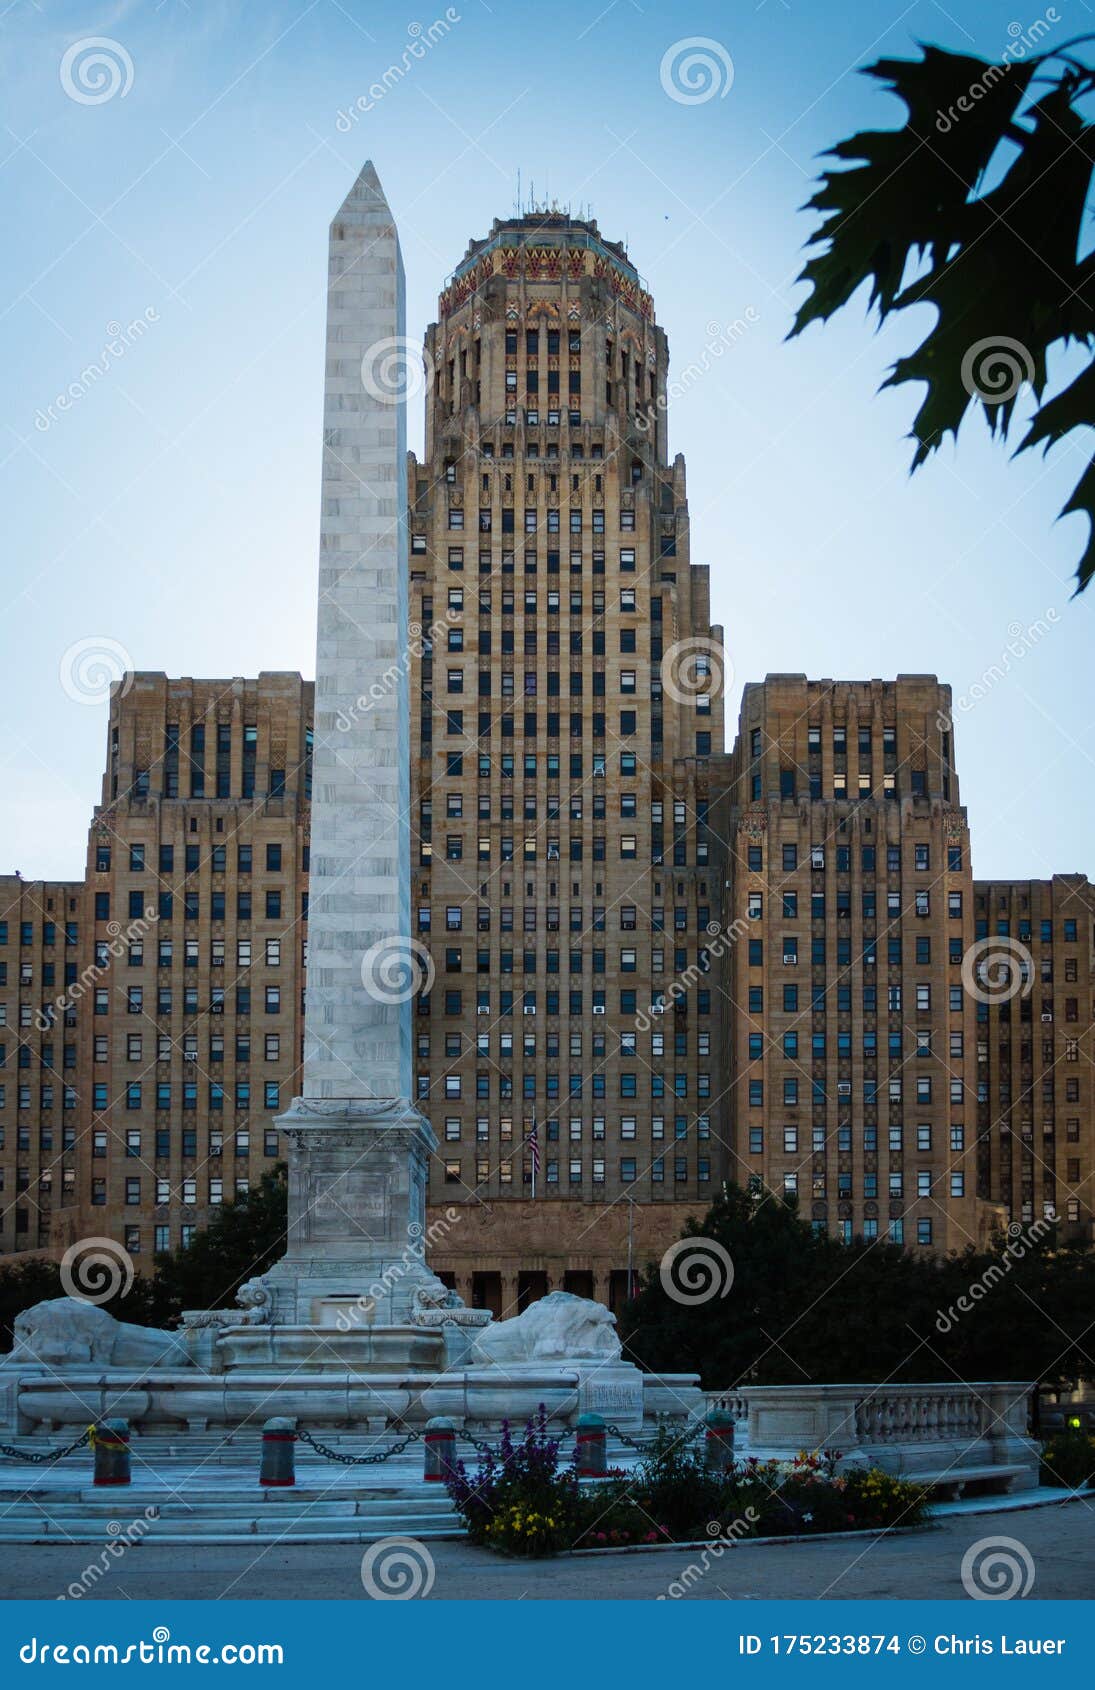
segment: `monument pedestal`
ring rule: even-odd
[[[261,1279],[267,1301],[264,1322],[226,1329],[215,1345],[225,1370],[375,1374],[443,1372],[466,1350],[464,1328],[485,1325],[490,1312],[468,1310],[425,1264],[428,1159],[438,1143],[430,1125],[407,1100],[296,1098],[278,1124],[287,1139],[289,1174],[287,1251],[284,1257]]]
[[[407,1325],[419,1291],[437,1294],[445,1289],[424,1261],[428,1161],[438,1142],[427,1120],[406,1100],[352,1098],[335,1100],[300,1097],[277,1122],[287,1141],[289,1178],[287,1253],[264,1278],[272,1297],[272,1323],[346,1328]]]

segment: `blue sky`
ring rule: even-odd
[[[954,686],[956,750],[978,875],[1021,877],[1091,869],[1095,716],[1089,680],[1095,598],[1070,599],[1084,519],[1054,520],[1082,464],[1083,440],[1013,463],[978,418],[910,480],[914,388],[876,392],[890,364],[931,325],[927,314],[877,331],[860,298],[828,326],[787,344],[810,219],[801,213],[822,148],[857,128],[894,125],[903,109],[855,69],[925,39],[994,57],[1046,11],[978,0],[707,4],[520,5],[508,0],[459,0],[434,45],[351,123],[345,115],[445,6],[366,5],[352,0],[74,4],[13,0],[0,20],[7,131],[0,154],[0,217],[6,233],[0,326],[5,392],[0,487],[4,513],[6,726],[2,778],[9,799],[0,868],[30,877],[80,875],[105,753],[106,704],[86,699],[80,653],[104,641],[137,667],[195,676],[313,668],[326,227],[365,157],[374,158],[399,223],[408,278],[408,332],[419,336],[468,240],[513,208],[518,167],[526,190],[590,207],[607,237],[624,238],[653,295],[679,371],[738,318],[748,327],[671,406],[671,451],[687,456],[694,560],[708,563],[734,677],[727,722],[735,720],[741,684],[775,670],[857,679],[933,670]],[[668,48],[693,35],[716,41],[734,68],[725,96],[685,105],[667,95],[659,71]],[[109,41],[115,97],[87,101],[108,84],[81,85],[78,42]],[[1095,25],[1090,5],[1061,0],[1046,45]],[[105,372],[62,412],[54,402],[106,350]],[[409,439],[420,448],[423,419],[413,406]]]

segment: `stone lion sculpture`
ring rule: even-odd
[[[236,1301],[243,1312],[238,1316],[238,1324],[266,1324],[271,1321],[273,1309],[273,1297],[263,1277],[255,1277],[244,1282],[237,1292]]]
[[[489,1325],[476,1339],[472,1359],[493,1363],[506,1363],[554,1360],[614,1360],[620,1358],[622,1346],[616,1332],[615,1316],[600,1303],[558,1290],[534,1303],[520,1315]]]
[[[13,1351],[2,1360],[8,1365],[42,1364],[50,1367],[87,1366],[150,1368],[163,1367],[189,1367],[192,1363],[183,1342],[172,1333],[118,1321],[103,1308],[72,1297],[43,1300],[15,1317]]]

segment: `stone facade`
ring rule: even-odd
[[[894,682],[807,681],[804,675],[775,675],[744,690],[738,741],[731,758],[723,819],[732,850],[725,964],[730,1004],[732,1172],[738,1183],[796,1192],[803,1215],[843,1236],[882,1237],[943,1251],[983,1242],[994,1214],[977,1200],[977,1117],[974,1056],[976,1003],[963,984],[963,961],[975,934],[969,831],[960,800],[949,715],[950,691],[931,676],[902,676]]]
[[[1052,1211],[1063,1224],[1063,1237],[1090,1243],[1095,1212],[1090,1179],[1095,1167],[1095,1108],[1091,1078],[1095,1047],[1095,889],[1084,875],[1076,874],[1023,882],[975,882],[974,927],[986,977],[975,1006],[976,1072],[980,1194],[1004,1206],[1015,1221],[1031,1224]]]
[[[73,993],[85,947],[85,895],[82,883],[26,881],[17,875],[0,876],[0,1254],[49,1249],[59,1211],[76,1203],[76,1143],[82,1121],[78,1077],[78,1042],[81,1026],[91,1012],[87,998],[78,1003]]]
[[[538,1138],[537,1202],[554,1237],[571,1235],[574,1272],[605,1276],[600,1238],[620,1200],[702,1212],[720,1179],[722,1134],[716,1112],[722,1088],[717,995],[703,968],[709,926],[719,913],[719,869],[709,822],[712,753],[722,749],[721,630],[710,625],[709,570],[691,561],[684,461],[666,453],[667,341],[628,255],[587,221],[529,216],[496,223],[459,264],[426,337],[426,456],[409,468],[412,619],[425,631],[411,678],[415,920],[434,957],[438,976],[416,1019],[416,1095],[441,1140],[432,1199],[467,1207],[467,1227],[486,1203],[503,1285],[526,1269],[534,1172],[530,1136]],[[697,980],[669,1014],[649,1013],[672,979],[691,970]]]
[[[153,1250],[177,1247],[223,1203],[247,1191],[280,1155],[274,1119],[300,1089],[303,975],[307,909],[307,826],[311,778],[312,686],[297,675],[268,673],[251,680],[178,680],[151,673],[131,676],[112,698],[102,799],[90,827],[79,961],[84,990],[76,1006],[77,1094],[75,1142],[62,1161],[63,1202],[55,1208],[54,1244],[61,1248],[81,1236],[108,1235],[125,1243],[142,1271],[150,1271]]]

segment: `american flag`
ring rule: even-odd
[[[540,1149],[537,1123],[533,1119],[526,1138],[526,1144],[529,1149],[531,1157],[531,1164],[534,1177],[540,1172]]]

